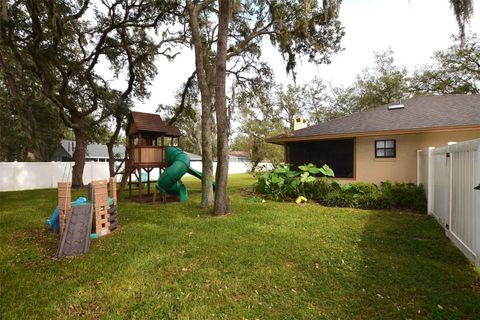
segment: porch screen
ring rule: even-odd
[[[354,139],[342,139],[340,140],[331,140],[295,143],[291,143],[287,145],[287,162],[294,166],[298,166],[304,164],[312,163],[319,167],[325,164],[329,165],[334,171],[337,178],[353,178],[354,174]]]

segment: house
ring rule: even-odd
[[[249,152],[239,151],[231,151],[229,154],[229,161],[232,162],[250,162],[251,160],[251,158]]]
[[[73,154],[75,150],[75,141],[71,140],[61,140],[59,145],[54,152],[51,161],[73,161]],[[108,162],[108,152],[106,144],[88,144],[86,152],[86,161],[104,162]],[[115,155],[116,160],[120,161],[124,159],[125,152],[125,148],[122,144],[117,146],[114,146],[113,151]]]
[[[184,151],[189,157],[191,162],[201,162],[202,160],[202,156],[197,154],[192,153]]]
[[[405,100],[400,103],[381,106],[376,108],[342,117],[331,121],[306,127],[267,139],[268,142],[285,146],[285,161],[296,166],[306,163],[313,163],[319,166],[327,164],[333,169],[337,177],[352,181],[361,181],[378,183],[386,180],[402,182],[416,182],[417,151],[445,145],[450,142],[457,142],[480,138],[480,95],[443,95],[439,96],[421,96]]]

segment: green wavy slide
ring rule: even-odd
[[[190,159],[187,154],[177,147],[170,146],[166,148],[166,159],[167,167],[160,176],[157,182],[156,188],[160,193],[179,196],[181,202],[188,201],[188,193],[186,187],[180,180],[186,173],[188,173],[202,180],[202,173],[190,167]]]

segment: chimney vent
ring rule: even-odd
[[[304,128],[308,126],[307,121],[307,119],[303,117],[296,117],[294,121],[294,130],[298,130]]]

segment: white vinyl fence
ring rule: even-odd
[[[434,216],[445,230],[447,235],[452,241],[471,261],[480,267],[480,189],[480,139],[440,147],[418,152],[417,162],[418,166],[417,183],[422,184],[426,191],[428,202],[428,213]]]
[[[0,162],[0,191],[9,191],[35,189],[50,188],[56,188],[59,181],[70,181],[71,177],[73,162]],[[104,162],[86,162],[83,177],[84,184],[94,180],[109,179],[109,170],[108,163]],[[251,167],[250,162],[229,162],[229,174],[238,173],[244,173],[249,171]],[[191,162],[191,166],[200,172],[202,168],[202,162]],[[150,180],[155,182],[158,178],[158,170],[153,170],[150,175]],[[272,167],[270,163],[263,163],[260,166]],[[117,181],[120,181],[122,175],[117,175]],[[214,162],[214,171],[216,167],[216,162]],[[131,179],[135,179],[134,174]]]

